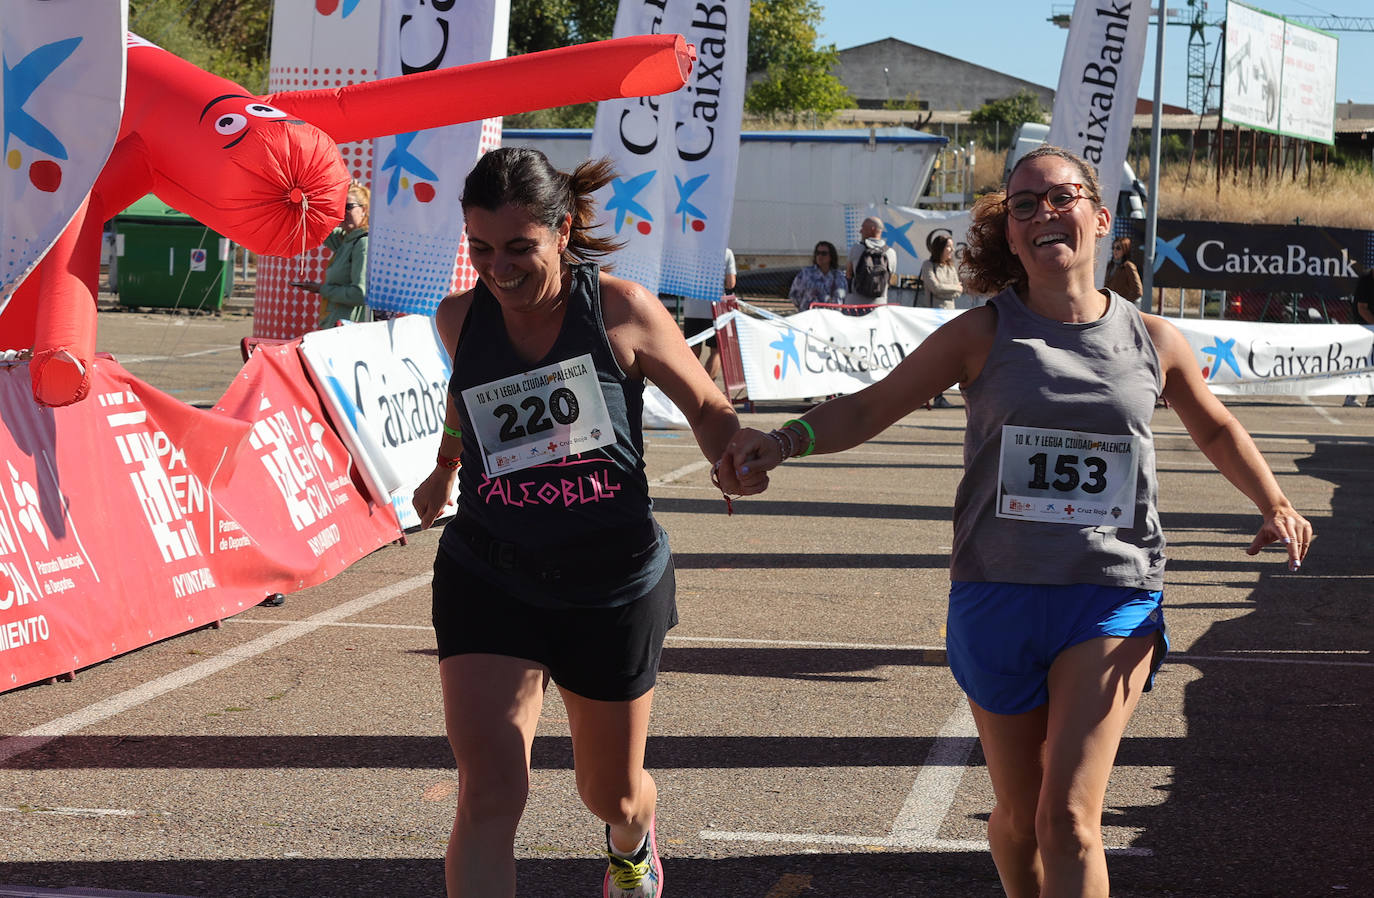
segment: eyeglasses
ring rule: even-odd
[[[347,202],[344,207],[345,211],[351,210],[355,208],[363,208],[363,204],[351,202]]]
[[[1078,183],[1064,183],[1055,185],[1042,192],[1026,190],[1012,194],[1003,200],[1003,205],[1011,217],[1019,221],[1025,221],[1034,217],[1038,211],[1042,201],[1047,201],[1053,211],[1064,212],[1072,208],[1078,200],[1086,197],[1081,192],[1083,185]]]

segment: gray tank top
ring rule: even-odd
[[[1113,292],[1105,315],[1096,321],[1069,325],[1033,314],[1010,288],[989,300],[997,314],[996,337],[980,375],[964,389],[967,417],[964,447],[965,473],[955,497],[952,580],[1041,584],[1089,584],[1162,590],[1165,542],[1158,518],[1154,445],[1149,424],[1163,383],[1158,355],[1138,309]]]

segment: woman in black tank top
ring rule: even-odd
[[[416,511],[427,528],[449,502],[461,470],[464,477],[459,512],[445,530],[435,564],[434,611],[447,729],[459,770],[458,808],[444,866],[449,897],[515,895],[514,838],[529,790],[529,753],[549,679],[558,684],[569,720],[580,798],[604,824],[608,863],[602,893],[610,898],[657,898],[664,882],[653,829],[657,787],[643,765],[654,678],[665,632],[677,621],[667,538],[654,521],[643,468],[640,397],[647,377],[683,411],[707,459],[715,462],[740,425],[732,406],[705,372],[660,300],[640,285],[603,274],[594,262],[617,244],[592,235],[593,193],[614,176],[608,161],[584,163],[571,174],[556,171],[538,151],[505,148],[487,153],[468,176],[462,197],[470,254],[481,281],[476,289],[444,298],[436,314],[437,330],[455,364],[436,469],[413,494]],[[728,474],[722,482],[736,492],[758,492],[767,482],[763,473],[739,480]]]
[[[1118,468],[1127,497],[1135,487],[1135,519],[1157,520],[1148,422],[1159,390],[1219,471],[1256,505],[1264,519],[1247,552],[1283,542],[1289,567],[1297,571],[1313,537],[1312,526],[1286,498],[1248,433],[1205,385],[1188,343],[1173,325],[1096,286],[1094,253],[1110,224],[1091,165],[1065,149],[1045,146],[1021,158],[1009,177],[1005,192],[985,196],[975,203],[962,272],[972,291],[996,295],[989,304],[961,314],[926,339],[885,378],[857,393],[826,402],[771,435],[743,429],[732,441],[720,463],[755,475],[791,456],[843,451],[867,440],[957,382],[965,391],[970,435],[993,407],[1001,416],[965,442],[966,471],[956,502],[956,536],[952,562],[957,588],[1003,590],[1016,602],[1038,590],[1069,590],[1062,616],[1074,614],[1080,597],[1118,589],[1132,599],[1110,609],[1159,602],[1163,576],[1163,537],[1137,524],[1134,533],[1097,526],[1033,516],[1034,502],[1005,507],[1007,461],[1047,464],[1048,477],[1077,484],[1114,470],[1110,461],[1088,470],[1078,449],[1055,454],[1064,471],[1046,454],[1007,448],[1035,424],[1069,434],[1119,424],[1121,438],[1107,440],[1118,459],[1129,451],[1139,463],[1138,481],[1131,483],[1131,464]],[[1000,714],[979,703],[996,678],[957,667],[953,602],[948,644],[951,668],[968,695],[996,796],[987,831],[1000,878],[1008,896],[1108,896],[1108,878],[1100,826],[1106,787],[1121,736],[1158,660],[1163,625],[1157,604],[1140,624],[1142,635],[1105,633],[1054,649],[1029,705]],[[1019,625],[994,616],[979,635],[1011,646],[999,659],[1017,658]],[[1060,414],[1050,425],[1016,416],[1046,406]],[[1113,328],[1120,339],[1099,347],[1088,334]],[[1109,359],[1123,353],[1140,359],[1134,368]],[[1010,357],[1017,377],[1004,376]],[[1046,430],[1048,446],[1061,438]],[[1091,387],[1074,391],[1075,379]],[[1103,406],[1120,410],[1104,418]],[[1003,558],[1017,559],[1008,572]]]

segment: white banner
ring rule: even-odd
[[[0,267],[0,311],[6,305],[8,294],[24,279],[66,227],[92,187],[115,142],[121,118],[125,77],[126,4],[121,2],[83,3],[81,2],[5,3],[0,39],[4,62],[3,86],[4,102],[0,115],[5,165],[0,170],[0,240],[6,254]]]
[[[469,264],[460,199],[464,179],[482,153],[500,144],[500,118],[378,138],[374,143],[375,174],[372,189],[368,242],[368,306],[380,310],[433,314],[441,298],[452,290],[470,288],[477,280]],[[473,0],[459,4],[427,3],[423,0],[385,0],[382,5],[378,76],[384,78],[505,58],[510,0]]]
[[[1293,395],[1374,394],[1374,326],[1334,324],[1279,324],[1170,318],[1192,346],[1199,368],[1212,391],[1219,395],[1288,394]]]
[[[451,366],[429,316],[408,315],[381,322],[344,326],[308,333],[303,340],[300,351],[339,434],[369,480],[384,494],[389,494],[403,530],[420,525],[411,503],[414,488],[433,471],[443,425]]]
[[[655,33],[683,33],[699,54],[686,87],[672,95],[600,102],[592,139],[592,159],[607,155],[616,165],[618,177],[597,195],[601,223],[609,224],[626,247],[615,255],[616,274],[639,282],[651,291],[708,300],[720,299],[736,177],[743,102],[750,8],[747,0],[621,0],[613,36]]]
[[[1107,208],[1114,208],[1118,182],[1126,156],[1137,99],[1150,11],[1148,2],[1121,3],[1110,0],[1077,0],[1071,21],[1046,143],[1070,149],[1096,166]],[[1099,243],[1097,255],[1098,283],[1105,272],[1112,238],[1110,234]]]
[[[741,314],[734,316],[749,399],[756,400],[796,399],[854,392],[884,377],[929,334],[962,311],[884,306],[858,318],[827,310],[811,310],[786,317],[772,316],[762,319]],[[1212,391],[1219,395],[1329,395],[1374,393],[1374,327],[1351,325],[1289,325],[1170,318],[1192,346],[1198,366]]]
[[[853,318],[831,310],[810,310],[783,318],[775,316],[762,320],[741,314],[734,317],[749,399],[753,400],[792,399],[854,392],[883,378],[929,334],[961,312],[954,310],[899,307],[885,304],[865,315]]]

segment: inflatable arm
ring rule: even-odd
[[[32,347],[31,379],[34,398],[43,405],[62,406],[78,401],[88,393],[94,352],[101,224],[148,192],[257,254],[292,256],[318,246],[342,218],[350,178],[336,144],[580,102],[668,93],[684,86],[696,53],[681,35],[651,35],[606,41],[322,91],[284,92],[262,98],[130,34],[124,111],[115,148],[78,214],[0,312],[0,348]]]
[[[321,128],[339,144],[553,107],[617,98],[666,94],[683,87],[697,54],[681,34],[626,37],[323,90],[282,92],[263,97],[263,102],[293,114]]]

